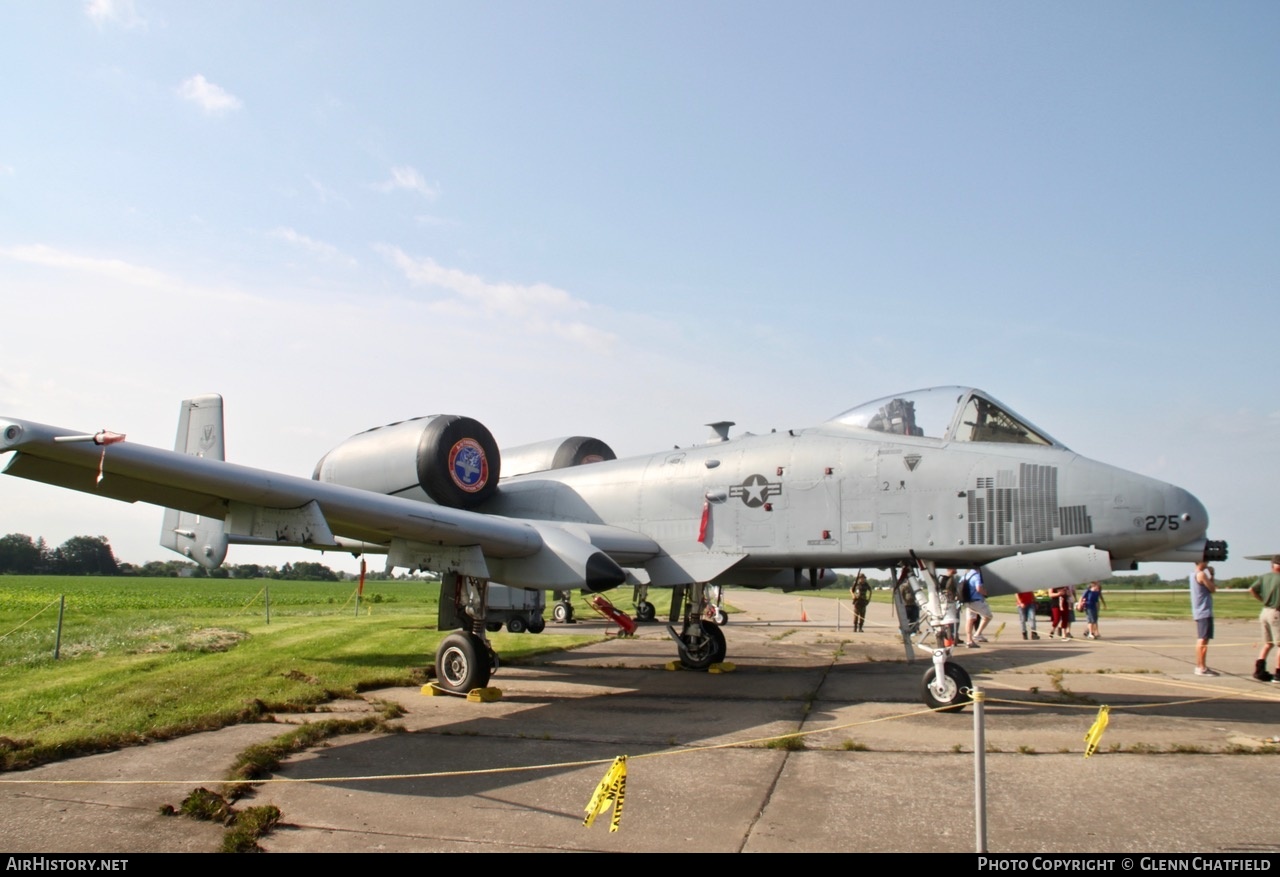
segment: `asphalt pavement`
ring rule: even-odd
[[[603,641],[501,669],[492,680],[503,696],[493,704],[425,695],[416,688],[380,690],[365,697],[402,704],[401,733],[345,735],[294,757],[240,805],[272,803],[281,809],[283,823],[261,841],[267,851],[952,851],[975,852],[975,711],[929,713],[918,696],[929,654],[909,664],[887,603],[872,603],[866,632],[852,632],[848,602],[734,590],[729,600],[738,610],[725,628],[732,672],[704,673],[668,670],[675,652],[662,624],[643,625],[637,639]],[[1209,660],[1224,676],[1195,677],[1191,623],[1102,619],[1103,640],[1021,640],[1015,616],[996,615],[987,644],[955,653],[983,695],[986,843],[992,852],[1280,852],[1273,818],[1277,745],[1280,740],[1280,687],[1250,679],[1260,634],[1256,622],[1219,621]],[[270,723],[241,726],[0,775],[0,818],[8,851],[82,852],[200,851],[217,849],[221,827],[159,813],[198,785],[211,786],[224,777],[235,754],[284,730]],[[611,811],[584,827],[585,807],[618,756],[627,756],[625,794],[617,831],[610,832]],[[1109,716],[1093,756],[1085,759],[1086,739],[1105,705]],[[324,717],[372,712],[371,702],[335,703]],[[589,619],[568,629],[598,636],[607,627],[602,619]]]

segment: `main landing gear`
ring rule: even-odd
[[[558,624],[570,624],[575,623],[574,618],[574,611],[572,603],[572,590],[565,590],[558,593],[559,598],[553,607],[552,614],[553,621]]]
[[[476,688],[488,687],[492,672],[498,668],[498,656],[481,636],[468,632],[456,632],[445,638],[438,648],[436,658],[436,674],[439,686],[451,692],[464,693]]]
[[[435,657],[435,674],[439,688],[450,692],[464,694],[474,689],[487,687],[493,674],[499,668],[499,659],[486,638],[487,581],[449,572],[442,579],[438,621],[439,630],[463,627],[443,639],[437,649]]]
[[[669,624],[667,628],[669,634],[676,643],[679,660],[684,667],[695,670],[704,670],[715,664],[723,662],[728,651],[724,635],[717,624],[705,618],[706,606],[704,585],[699,583],[673,589],[673,617],[682,616],[681,630],[677,633],[674,624]]]
[[[635,620],[645,623],[656,621],[656,609],[653,603],[648,600],[648,584],[636,584],[633,589],[633,602],[635,606]]]

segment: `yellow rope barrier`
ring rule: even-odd
[[[50,603],[36,612],[36,613],[7,632],[0,636],[0,640],[6,638],[13,633],[20,629],[51,608],[60,601],[55,600]]]

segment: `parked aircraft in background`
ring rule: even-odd
[[[500,451],[488,429],[472,418],[437,414],[379,427],[349,437],[318,461],[310,480],[224,462],[222,398],[211,394],[183,402],[175,451],[134,444],[113,433],[86,434],[21,420],[0,418],[0,452],[14,452],[5,473],[122,500],[166,507],[161,543],[211,569],[222,563],[229,543],[286,545],[387,555],[387,566],[442,572],[439,629],[451,630],[435,654],[440,685],[456,692],[487,685],[498,659],[485,637],[488,582],[532,589],[603,591],[625,583],[677,588],[668,629],[685,666],[704,669],[727,655],[724,634],[703,616],[708,585],[803,586],[835,568],[876,567],[906,571],[926,611],[940,620],[945,610],[933,576],[938,567],[980,567],[991,595],[1084,582],[1148,561],[1224,560],[1226,543],[1206,541],[1208,515],[1200,502],[1184,489],[1081,457],[992,397],[974,388],[942,387],[889,396],[858,406],[812,428],[730,437],[731,422],[714,423],[705,444],[621,460],[599,439],[575,437]],[[947,707],[967,702],[968,675],[939,647],[921,685],[926,703]]]

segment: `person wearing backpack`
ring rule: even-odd
[[[966,646],[970,648],[979,648],[980,643],[988,641],[983,634],[992,619],[992,611],[986,601],[986,593],[980,571],[975,568],[968,571],[958,590],[963,601],[967,598],[968,620],[966,627]]]

